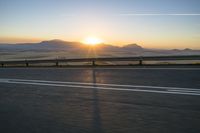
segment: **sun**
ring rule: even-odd
[[[103,40],[96,37],[91,37],[93,36],[89,37],[88,37],[84,39],[83,43],[87,45],[93,46],[103,43]]]

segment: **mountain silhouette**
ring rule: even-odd
[[[142,51],[144,49],[142,47],[136,44],[130,44],[123,46],[124,49],[133,50],[137,50]]]
[[[37,52],[40,52],[47,53],[54,52],[58,52],[54,54],[56,54],[60,52],[65,52],[62,54],[66,55],[64,53],[68,54],[68,56],[71,55],[71,57],[81,55],[79,56],[84,55],[88,53],[88,52],[92,47],[88,45],[86,45],[80,42],[73,42],[65,41],[57,39],[53,39],[55,40],[50,40],[42,41],[38,43],[27,43],[7,44],[0,44],[0,53],[2,57],[5,53],[8,54],[12,54],[16,52],[20,53],[27,52],[25,53],[32,52],[31,54],[42,54]],[[103,43],[96,46],[95,45],[95,49],[98,55],[103,56],[152,56],[159,55],[157,56],[164,55],[200,55],[200,50],[194,50],[187,48],[182,50],[178,49],[165,50],[163,49],[150,49],[144,48],[141,46],[137,44],[128,44],[121,47],[113,45],[107,44],[103,44]]]

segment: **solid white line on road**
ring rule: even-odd
[[[181,90],[200,91],[200,89],[194,88],[188,88],[172,87],[165,87],[155,86],[151,86],[135,85],[128,85],[112,84],[108,84],[98,83],[94,83],[78,82],[72,82],[58,81],[54,81],[38,80],[34,80],[18,79],[0,79],[0,81],[3,80],[7,81],[7,80],[11,81],[24,82],[31,82],[46,83],[61,84],[68,84],[83,85],[93,85],[102,86],[117,87],[121,87],[136,88],[141,88],[156,89],[172,90]]]
[[[89,86],[77,85],[63,84],[53,83],[31,82],[26,82],[29,80],[23,81],[21,79],[18,81],[11,80],[5,79],[0,79],[1,84],[2,83],[6,83],[21,84],[36,85],[47,86],[62,87],[66,87],[81,88],[85,88],[89,89],[88,88],[94,89],[109,90],[118,91],[122,91],[139,92],[145,92],[156,93],[171,94],[188,95],[194,95],[198,96],[200,95],[200,91],[191,91],[191,93],[188,89],[188,91],[182,90],[178,89],[180,90],[169,90],[171,91],[165,90],[166,91],[162,90],[157,90],[137,89],[121,88],[106,87],[96,86],[94,83],[94,86]],[[31,81],[30,79],[29,81]]]
[[[200,91],[187,90],[169,90],[167,91],[174,92],[184,92],[195,93],[199,93],[200,95]]]

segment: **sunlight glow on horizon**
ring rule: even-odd
[[[91,36],[86,38],[82,41],[82,42],[87,45],[94,46],[100,44],[104,42],[103,40],[93,36]]]

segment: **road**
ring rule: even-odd
[[[0,68],[0,131],[4,133],[93,133],[122,133],[126,132],[147,133],[167,133],[171,132],[178,133],[200,133],[200,69],[198,68]]]

